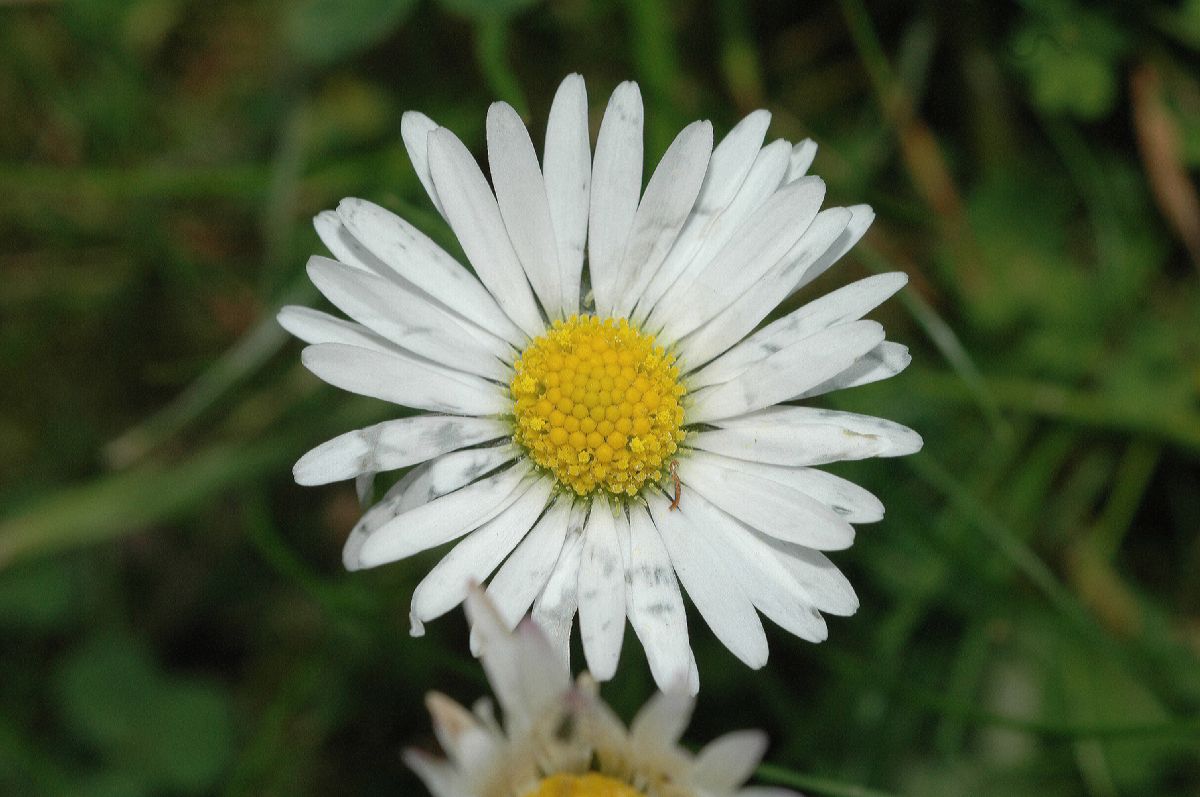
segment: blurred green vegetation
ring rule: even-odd
[[[594,116],[617,81],[637,78],[647,101],[647,151],[655,160],[684,122],[711,117],[719,133],[756,106],[773,110],[772,136],[815,138],[833,202],[872,202],[880,216],[866,242],[807,296],[877,270],[905,270],[912,288],[877,314],[916,357],[902,377],[829,398],[837,406],[895,418],[923,432],[927,448],[915,458],[836,467],[883,497],[889,516],[836,558],[859,588],[863,607],[854,619],[831,619],[831,640],[815,647],[772,632],[772,663],[752,675],[702,630],[694,634],[704,684],[692,742],[735,727],[766,727],[774,742],[762,778],[827,795],[1200,795],[1200,239],[1200,3],[1061,0],[819,3],[649,0],[299,0],[12,0],[0,3],[0,547],[0,793],[63,795],[420,794],[397,756],[402,745],[432,745],[421,697],[433,686],[468,701],[486,690],[457,612],[417,641],[407,638],[407,597],[433,556],[351,576],[340,570],[340,546],[358,511],[352,484],[302,490],[290,481],[290,463],[310,445],[391,411],[317,384],[272,318],[281,303],[316,301],[301,266],[320,247],[308,219],[350,194],[389,205],[453,249],[410,168],[399,137],[399,114],[420,108],[481,151],[486,104],[499,96],[525,113],[538,140],[554,86],[570,70],[587,76]],[[636,644],[607,694],[626,718],[653,688]]]

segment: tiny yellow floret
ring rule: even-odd
[[[636,496],[644,484],[664,478],[669,460],[684,437],[682,399],[685,391],[679,380],[673,357],[655,343],[654,336],[640,332],[625,319],[574,316],[564,321],[556,321],[545,334],[533,340],[514,364],[514,375],[510,383],[515,423],[514,440],[524,447],[536,464],[550,471],[564,487],[583,497],[600,488],[614,495]],[[609,794],[586,791],[566,794]]]
[[[597,773],[588,773],[581,775],[558,773],[542,779],[533,790],[527,793],[524,797],[643,797],[643,793],[623,782]]]

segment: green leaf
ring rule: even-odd
[[[415,5],[414,0],[304,0],[295,6],[286,23],[287,38],[294,53],[303,60],[319,65],[332,63],[360,52],[382,41],[403,23]]]

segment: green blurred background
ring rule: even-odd
[[[398,136],[401,112],[422,109],[482,153],[484,111],[495,97],[514,103],[539,139],[555,85],[571,70],[587,76],[594,124],[618,81],[638,79],[647,104],[647,154],[654,161],[686,121],[711,117],[719,135],[756,106],[773,111],[772,136],[815,139],[833,203],[871,202],[880,215],[866,241],[806,296],[882,269],[908,272],[911,288],[876,314],[915,357],[901,378],[828,397],[834,406],[896,418],[924,433],[921,455],[835,467],[883,497],[889,516],[836,558],[861,592],[857,617],[831,620],[831,640],[814,647],[771,630],[772,662],[758,674],[744,669],[704,631],[694,633],[703,685],[691,742],[737,727],[766,727],[774,738],[764,778],[829,795],[1200,795],[1200,218],[1200,2],[846,2],[423,0],[9,0],[0,5],[0,794],[225,795],[422,794],[397,755],[404,745],[432,746],[421,696],[433,686],[467,702],[486,691],[457,611],[417,641],[407,637],[407,598],[434,555],[351,576],[341,571],[340,545],[359,512],[351,484],[304,490],[291,483],[290,465],[308,446],[392,411],[317,384],[272,318],[283,302],[318,303],[302,265],[320,246],[308,220],[347,194],[370,198],[400,212],[455,252],[455,245],[422,194]],[[631,642],[607,695],[626,719],[653,689],[639,647]]]

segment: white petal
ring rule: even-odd
[[[383,276],[396,277],[395,271],[376,256],[359,241],[354,236],[345,226],[336,212],[327,210],[319,213],[313,220],[314,227],[319,237],[337,261],[365,272]]]
[[[752,603],[739,586],[726,561],[710,543],[707,536],[712,514],[717,511],[699,495],[691,495],[680,506],[678,511],[669,510],[667,502],[655,496],[648,502],[654,522],[669,553],[676,573],[695,606],[718,639],[737,657],[753,669],[758,669],[766,663],[768,652],[767,640],[760,621]]]
[[[602,316],[611,315],[618,286],[616,281],[622,257],[628,241],[640,197],[643,162],[643,106],[637,83],[623,82],[612,94],[599,130],[593,162],[588,237],[588,261],[597,312]]]
[[[686,615],[679,587],[669,555],[646,509],[637,505],[631,505],[629,517],[629,549],[626,570],[626,595],[629,620],[643,645],[655,682],[661,690],[674,688],[687,680],[690,655]]]
[[[751,777],[767,749],[768,741],[766,734],[757,730],[743,730],[728,733],[705,745],[698,753],[692,767],[691,779],[697,785],[719,793],[734,790]]]
[[[453,316],[426,296],[405,286],[343,265],[327,258],[315,256],[308,261],[308,273],[314,285],[336,306],[348,315],[406,350],[439,363],[496,381],[508,381],[512,370],[497,358],[504,344],[497,338],[491,351],[481,346]]]
[[[308,369],[325,382],[348,391],[410,407],[452,414],[475,415],[501,414],[510,410],[511,403],[498,385],[468,374],[449,370],[434,363],[397,353],[385,353],[342,344],[332,343],[311,345],[302,351],[302,362]]]
[[[789,164],[784,182],[791,182],[806,175],[817,153],[817,145],[812,139],[804,139],[793,146],[790,153]]]
[[[702,389],[693,394],[693,404],[687,414],[691,423],[705,422],[749,412],[791,399],[842,372],[884,339],[883,327],[872,321],[858,321],[828,329],[810,336],[752,365],[736,379],[714,387]]]
[[[429,621],[448,612],[464,600],[472,583],[481,583],[512,550],[530,530],[545,508],[553,486],[553,480],[543,477],[506,509],[468,535],[449,552],[419,583],[412,596],[411,613],[417,624]]]
[[[838,427],[846,438],[860,437],[869,439],[879,451],[875,456],[888,457],[904,456],[919,451],[923,443],[921,436],[907,427],[885,419],[855,413],[812,407],[781,406],[773,407],[750,414],[717,421],[718,426],[729,429],[750,430],[765,437],[781,431],[785,432],[802,426],[829,425]]]
[[[461,537],[494,517],[522,496],[533,484],[522,479],[531,471],[527,464],[521,462],[507,470],[481,480],[405,512],[385,523],[363,541],[358,557],[360,566],[366,568],[392,562]]]
[[[286,331],[308,344],[338,343],[381,352],[392,353],[397,351],[397,346],[357,323],[348,321],[310,308],[290,305],[282,308],[277,317],[278,322]]]
[[[727,381],[740,375],[752,364],[815,333],[836,325],[858,320],[892,296],[908,282],[907,275],[899,272],[871,276],[838,289],[809,303],[758,331],[689,378],[688,382],[692,389]],[[708,326],[697,334],[703,335]],[[692,348],[689,344],[688,352],[690,357]],[[697,355],[695,361],[703,361]]]
[[[560,555],[572,516],[572,501],[561,497],[551,505],[535,526],[500,567],[488,585],[487,594],[508,627],[515,628],[520,619],[527,613],[534,600],[545,586]],[[475,650],[475,640],[472,636],[472,649]],[[581,529],[573,529],[575,534]]]
[[[422,415],[388,421],[341,435],[309,451],[295,465],[293,472],[298,485],[319,485],[352,478],[364,473],[373,473],[407,467],[451,451],[504,436],[512,432],[508,422],[494,419],[451,416]]]
[[[361,199],[345,199],[338,206],[338,215],[345,227],[366,247],[400,276],[450,308],[496,335],[518,346],[524,345],[525,337],[502,310],[488,290],[458,262],[412,225],[384,208]]]
[[[562,305],[557,245],[544,182],[532,141],[524,124],[514,109],[506,103],[496,102],[489,108],[486,124],[489,166],[499,208],[512,245],[537,296],[548,315],[554,315]]]
[[[839,374],[800,394],[795,398],[804,398],[821,395],[843,389],[863,385],[892,377],[904,370],[910,364],[912,359],[907,347],[899,343],[884,341]]]
[[[854,246],[863,236],[875,218],[874,212],[868,205],[857,205],[846,208],[851,212],[852,216],[847,228],[830,249],[809,268],[793,289],[798,290],[822,275]]]
[[[819,213],[809,228],[783,258],[736,300],[680,343],[681,358],[680,369],[685,372],[721,353],[739,341],[759,324],[790,292],[796,281],[813,262],[824,253],[844,229],[850,218],[849,212],[842,208],[830,208]],[[712,382],[698,382],[689,378],[689,385],[696,387]]]
[[[555,654],[550,642],[540,629],[528,623],[522,625],[516,634],[510,634],[499,615],[477,587],[467,597],[467,614],[473,630],[479,635],[482,662],[494,692],[505,713],[505,721],[510,737],[517,737],[551,703],[561,699],[570,687],[569,671]]]
[[[451,762],[461,769],[468,770],[486,762],[497,750],[502,738],[485,726],[472,714],[460,704],[437,692],[429,692],[426,696],[426,706],[433,721],[433,727],[439,743]]]
[[[429,135],[431,171],[447,214],[447,218],[475,272],[511,320],[531,337],[541,334],[544,326],[524,271],[514,251],[494,196],[480,168],[463,143],[450,130],[439,128]]]
[[[434,797],[469,797],[468,787],[460,773],[447,761],[438,759],[420,750],[408,749],[403,752],[404,763],[416,774]]]
[[[712,151],[712,124],[703,120],[689,125],[675,138],[652,175],[635,215],[629,240],[624,252],[616,283],[615,315],[624,317],[628,315],[669,252],[695,203]]]
[[[760,786],[749,786],[737,791],[734,797],[804,797],[800,793],[780,787]]]
[[[638,712],[630,725],[629,742],[631,749],[636,751],[640,758],[653,760],[654,756],[668,755],[673,751],[691,719],[695,701],[692,695],[683,690],[673,689],[654,694]]]
[[[750,114],[738,123],[713,151],[706,174],[694,207],[669,254],[646,290],[642,291],[632,317],[640,321],[646,317],[662,295],[694,260],[715,219],[726,207],[740,189],[757,158],[770,118],[770,112],[759,110]]]
[[[854,614],[860,603],[849,581],[825,555],[807,548],[786,543],[755,532],[755,536],[761,544],[769,548],[802,589],[813,606],[823,612],[838,616],[849,616]]]
[[[348,570],[356,570],[362,567],[359,555],[364,541],[381,527],[399,515],[464,486],[515,458],[518,451],[510,445],[458,451],[441,456],[409,471],[373,506],[367,510],[352,530],[343,549],[343,563]]]
[[[556,237],[563,298],[562,313],[565,318],[577,312],[579,308],[584,250],[587,236],[591,182],[591,156],[586,89],[583,77],[572,73],[561,83],[555,95],[548,118],[543,161],[545,186]]]
[[[877,497],[854,483],[830,473],[810,467],[789,467],[729,458],[717,454],[705,453],[710,461],[728,469],[736,469],[784,484],[822,503],[849,523],[870,523],[882,520],[884,513],[884,506]]]
[[[814,499],[784,484],[747,471],[722,467],[720,463],[731,461],[716,458],[699,451],[681,461],[678,470],[689,496],[697,492],[720,509],[750,526],[776,538],[820,550],[837,550],[849,547],[854,539],[853,527],[830,509]]]
[[[581,636],[586,660],[592,676],[600,681],[609,680],[615,673],[623,641],[625,622],[624,566],[612,508],[605,499],[593,499],[593,505],[584,533],[584,542],[579,574],[578,597]]]
[[[532,620],[544,630],[560,654],[560,660],[570,662],[570,637],[574,618],[578,605],[578,583],[583,543],[583,533],[568,533],[557,562],[544,588],[535,601],[532,613]],[[583,528],[583,513],[585,504],[577,503],[573,512],[573,528]]]
[[[653,329],[661,326],[668,340],[677,340],[714,317],[766,274],[797,242],[815,218],[825,194],[825,183],[818,178],[806,177],[783,188],[769,198],[739,227],[734,236],[713,258],[706,268],[684,289],[684,281],[676,283],[656,309],[658,320],[653,313],[647,324]]]
[[[401,118],[401,135],[416,174],[438,212],[444,219],[446,215],[439,197],[430,172],[428,149],[428,135],[439,126],[426,115],[415,111],[406,111]]]
[[[744,592],[760,612],[789,633],[807,641],[818,643],[828,638],[827,624],[801,586],[773,554],[772,550],[753,529],[726,513],[716,513],[709,528],[730,562],[730,569]]]

